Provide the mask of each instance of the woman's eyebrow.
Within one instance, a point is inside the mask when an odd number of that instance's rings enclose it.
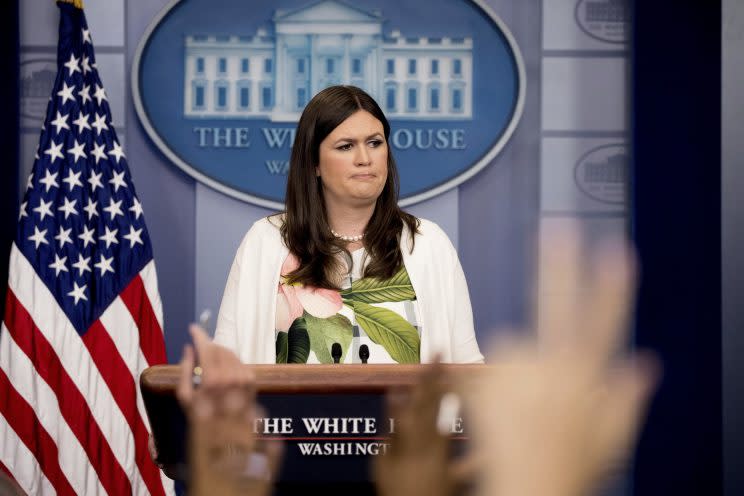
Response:
[[[348,141],[353,142],[357,140],[355,138],[347,137],[341,137],[334,141],[334,143],[337,143],[343,141]],[[363,141],[367,141],[368,140],[377,137],[382,137],[382,133],[376,132],[372,134],[363,139]]]

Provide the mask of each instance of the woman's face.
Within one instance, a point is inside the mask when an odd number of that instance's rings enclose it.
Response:
[[[322,181],[324,200],[328,209],[338,206],[362,206],[374,203],[383,190],[387,177],[388,146],[385,138],[383,124],[367,111],[359,110],[336,127],[321,143],[319,149],[319,163],[316,167],[316,173]]]

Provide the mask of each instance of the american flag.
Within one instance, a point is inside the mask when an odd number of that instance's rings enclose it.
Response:
[[[91,38],[80,2],[57,2],[61,12],[58,53],[58,71],[41,134],[36,158],[19,213],[17,233],[11,251],[5,313],[0,332],[0,468],[11,475],[28,494],[163,494],[172,492],[172,485],[150,460],[147,447],[149,425],[137,384],[141,371],[149,366],[166,362],[162,325],[162,309],[149,237],[124,154],[113,126],[108,99],[98,74]]]

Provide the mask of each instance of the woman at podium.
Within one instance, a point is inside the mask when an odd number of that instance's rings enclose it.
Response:
[[[285,211],[257,221],[245,236],[236,253],[225,288],[215,333],[215,342],[233,350],[243,363],[427,363],[438,355],[444,362],[467,363],[483,361],[475,336],[467,285],[456,251],[445,234],[435,223],[415,217],[398,208],[399,177],[389,144],[390,124],[376,102],[365,92],[353,86],[332,86],[320,92],[308,103],[299,120],[288,172]]]

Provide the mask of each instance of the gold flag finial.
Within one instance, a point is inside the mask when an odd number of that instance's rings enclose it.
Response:
[[[83,9],[83,1],[81,0],[56,0],[60,3],[64,3],[73,4],[76,8]]]

